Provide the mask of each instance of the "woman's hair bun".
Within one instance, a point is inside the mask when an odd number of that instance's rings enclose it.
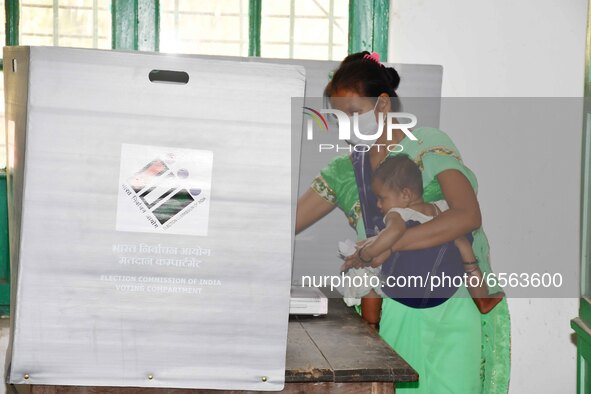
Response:
[[[398,73],[394,68],[384,66],[379,60],[379,55],[375,54],[370,54],[368,50],[348,55],[341,63],[330,80],[325,89],[325,95],[329,97],[335,92],[340,89],[350,89],[355,91],[360,95],[367,97],[377,97],[384,93],[388,94],[391,97],[397,97],[396,91],[399,85],[401,79]]]
[[[384,72],[389,83],[393,89],[393,90],[397,90],[400,83],[400,77],[398,73],[394,68],[390,67],[385,67],[384,65]]]
[[[348,64],[352,62],[356,62],[360,60],[366,60],[365,57],[366,55],[370,55],[370,52],[366,51],[365,51],[360,52],[351,54],[344,58],[341,62],[341,66],[344,65]]]

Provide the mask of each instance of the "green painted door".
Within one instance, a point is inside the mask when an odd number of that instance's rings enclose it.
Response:
[[[579,316],[571,321],[571,326],[577,334],[577,393],[582,394],[591,393],[591,104],[591,22],[587,29],[585,76],[585,85],[584,94],[585,98],[583,136],[582,144],[583,148],[582,156],[581,205],[582,212],[581,217],[581,239],[580,243],[581,257],[581,294]]]

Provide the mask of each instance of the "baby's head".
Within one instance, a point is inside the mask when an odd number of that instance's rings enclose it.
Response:
[[[388,157],[381,163],[375,171],[372,180],[372,189],[377,198],[377,204],[383,215],[392,208],[404,208],[408,206],[411,201],[422,200],[423,189],[422,182],[422,175],[418,166],[406,154],[399,154],[399,155]]]

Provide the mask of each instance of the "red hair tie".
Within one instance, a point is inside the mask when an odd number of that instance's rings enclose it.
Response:
[[[365,54],[363,58],[371,60],[375,62],[379,65],[381,65],[380,61],[380,57],[379,53],[375,52],[370,53],[372,54]]]

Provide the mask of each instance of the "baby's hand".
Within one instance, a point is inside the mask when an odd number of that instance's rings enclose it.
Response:
[[[360,268],[366,266],[358,257],[358,253],[354,253],[354,254],[347,257],[341,267],[341,272],[345,272],[346,273],[349,269],[354,268]]]
[[[351,268],[357,268],[366,267],[370,266],[375,267],[380,265],[389,257],[390,253],[389,251],[382,253],[382,254],[371,259],[369,263],[362,261],[359,255],[359,251],[363,248],[369,245],[374,241],[376,237],[375,236],[364,240],[356,241],[357,252],[349,256],[345,259],[345,263],[341,267],[341,272],[347,272]],[[363,257],[367,259],[368,257],[364,255]]]

